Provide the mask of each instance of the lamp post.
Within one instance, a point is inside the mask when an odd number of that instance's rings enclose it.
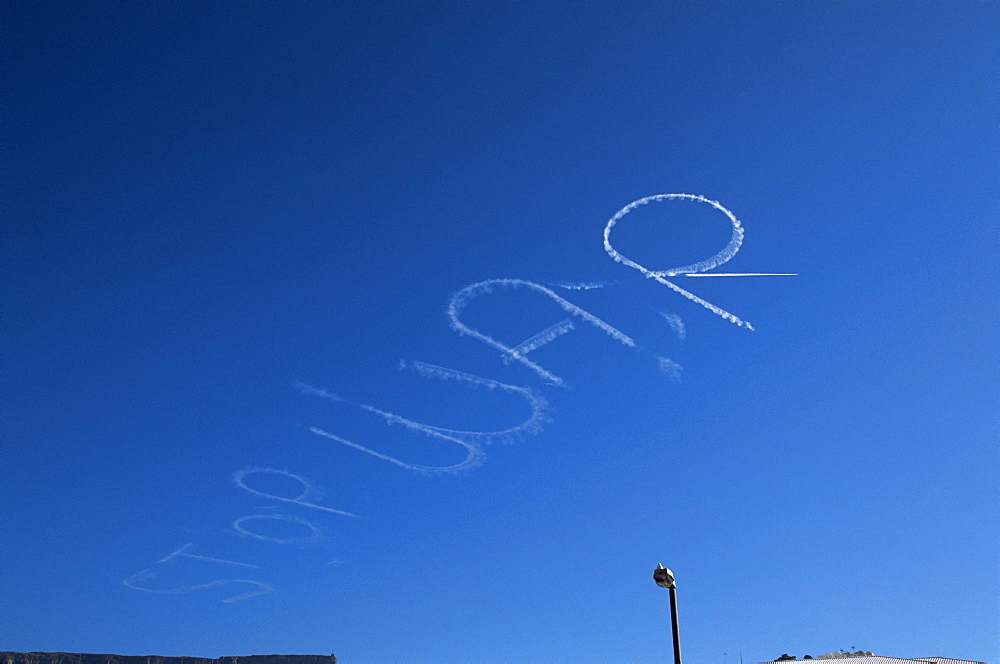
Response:
[[[679,637],[678,616],[676,597],[676,582],[672,571],[659,564],[657,569],[653,572],[653,578],[657,585],[663,588],[668,588],[670,595],[670,603],[674,658],[674,664],[681,664],[681,654]]]

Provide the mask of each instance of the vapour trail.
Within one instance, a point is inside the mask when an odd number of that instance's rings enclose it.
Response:
[[[233,473],[232,479],[237,486],[254,495],[262,497],[328,512],[344,516],[357,517],[354,514],[344,511],[307,502],[303,499],[313,491],[311,483],[301,476],[286,471],[271,468],[249,467]],[[260,491],[249,486],[244,481],[247,476],[252,474],[274,474],[291,478],[302,484],[303,488],[300,494],[292,499]],[[344,401],[340,397],[324,390],[318,390],[304,384],[300,383],[296,386],[305,393],[336,401]]]
[[[261,540],[285,544],[287,543],[313,541],[320,537],[320,530],[310,522],[299,517],[277,514],[262,514],[260,515],[250,515],[239,518],[232,522],[232,527],[239,533]],[[243,526],[244,523],[251,520],[276,520],[299,524],[308,528],[311,534],[307,537],[295,538],[277,538],[257,533],[248,529]]]
[[[300,382],[295,384],[294,386],[305,394],[319,397],[333,401],[346,401],[338,395],[323,389],[314,387],[304,383]]]
[[[658,282],[668,287],[692,301],[701,305],[724,319],[728,320],[741,327],[745,327],[751,331],[755,330],[749,322],[741,319],[735,315],[728,312],[714,305],[665,279],[657,273],[650,273],[651,277]]]
[[[661,374],[674,380],[680,383],[683,368],[680,364],[666,357],[658,356],[658,362],[659,370]]]
[[[165,563],[175,557],[185,557],[193,559],[205,561],[244,567],[256,569],[260,569],[260,566],[252,564],[244,563],[194,554],[184,552],[194,545],[190,543],[158,561],[157,564]]]
[[[547,406],[545,400],[527,388],[510,385],[471,374],[418,361],[409,363],[401,362],[401,367],[413,369],[423,376],[455,381],[473,387],[501,391],[522,396],[528,403],[532,413],[526,419],[516,426],[507,429],[487,432],[458,430],[434,426],[413,421],[395,414],[364,404],[350,404],[336,395],[330,395],[325,390],[304,386],[306,393],[321,396],[337,403],[351,405],[379,416],[389,425],[398,424],[413,431],[458,445],[466,450],[466,457],[458,463],[448,466],[427,466],[409,463],[379,452],[316,427],[308,428],[311,432],[409,470],[431,473],[459,472],[481,464],[485,459],[483,446],[496,442],[513,442],[526,434],[538,432],[544,422],[549,421],[545,413]]]
[[[604,280],[606,281],[582,282],[576,282],[560,281],[548,282],[548,285],[570,290],[585,290],[598,289],[623,284],[633,280]]]
[[[798,276],[798,273],[686,273],[682,276],[691,277],[740,277],[763,276]]]
[[[683,321],[681,317],[674,313],[667,313],[660,311],[659,314],[667,321],[671,328],[680,339],[684,339],[686,336],[686,329]]]
[[[564,319],[564,320],[544,330],[524,341],[513,349],[512,353],[505,353],[502,358],[505,364],[509,364],[515,355],[522,356],[539,348],[560,336],[576,328],[570,319]]]
[[[448,314],[452,328],[462,335],[469,335],[485,343],[529,368],[545,381],[561,386],[565,381],[530,360],[522,353],[483,333],[469,327],[460,320],[461,313],[471,301],[483,295],[493,293],[494,287],[515,288],[528,288],[544,294],[555,301],[563,310],[586,321],[627,346],[635,348],[636,344],[630,337],[597,317],[561,297],[549,288],[534,282],[518,279],[494,279],[471,284],[461,289],[452,296],[448,309]]]
[[[723,318],[752,331],[752,325],[736,316],[681,288],[665,278],[684,274],[705,272],[730,260],[738,251],[743,241],[744,231],[740,222],[733,213],[716,201],[698,195],[680,194],[661,194],[644,197],[629,204],[617,212],[608,222],[604,231],[604,246],[607,253],[616,261],[637,270],[647,277],[653,279]],[[690,265],[657,271],[651,270],[622,255],[611,245],[610,238],[612,229],[627,214],[639,206],[667,200],[688,200],[706,203],[724,213],[730,220],[733,230],[729,243],[720,251],[708,259]]]
[[[232,603],[256,596],[274,592],[274,587],[257,581],[246,579],[229,579],[217,580],[209,583],[170,589],[153,589],[137,585],[154,577],[158,574],[151,568],[147,568],[123,580],[122,584],[131,589],[154,594],[172,595],[189,593],[204,589],[237,583],[256,585],[260,590],[237,595],[220,600],[225,603]],[[249,568],[260,569],[260,566],[193,554],[186,551],[194,545],[189,543],[158,561],[157,565],[166,563],[175,558],[182,557],[209,562],[213,562]]]
[[[155,572],[148,568],[122,581],[122,584],[131,589],[153,594],[172,595],[185,594],[205,589],[238,583],[256,585],[260,590],[245,593],[222,599],[223,603],[233,603],[253,597],[270,593],[275,591],[274,587],[268,584],[247,579],[226,579],[213,581],[205,584],[187,586],[170,589],[153,589],[140,586],[135,584],[147,581],[156,576]]]

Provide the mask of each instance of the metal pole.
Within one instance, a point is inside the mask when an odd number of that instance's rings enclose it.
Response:
[[[674,657],[674,664],[682,664],[681,655],[679,634],[678,615],[676,596],[676,587],[669,587],[673,643]]]

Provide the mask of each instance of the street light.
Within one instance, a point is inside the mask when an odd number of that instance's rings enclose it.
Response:
[[[657,585],[663,588],[668,588],[670,595],[670,601],[672,632],[673,639],[674,661],[675,664],[681,664],[681,654],[679,637],[678,616],[676,597],[676,581],[671,569],[664,568],[660,563],[653,574],[653,578]]]

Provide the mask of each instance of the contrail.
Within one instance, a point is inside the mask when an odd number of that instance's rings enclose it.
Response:
[[[410,427],[431,436],[454,443],[466,448],[467,452],[465,459],[458,463],[448,466],[427,466],[415,464],[411,464],[361,445],[316,427],[310,427],[310,432],[366,453],[375,457],[409,470],[427,473],[455,473],[481,465],[485,459],[485,454],[478,446],[448,435],[410,425]],[[403,419],[399,418],[399,422],[407,423]],[[384,415],[395,417],[388,413]]]
[[[311,483],[301,476],[282,470],[270,468],[250,467],[234,472],[232,478],[235,485],[254,495],[262,497],[328,512],[344,516],[356,517],[357,515],[344,511],[304,501],[303,499],[313,491]],[[248,475],[265,473],[278,475],[290,478],[301,483],[303,487],[301,493],[292,499],[260,491],[247,485],[244,480]],[[304,393],[322,397],[334,401],[343,402],[343,399],[324,390],[319,390],[303,383],[296,384]]]
[[[256,596],[270,593],[275,591],[274,587],[257,581],[246,579],[223,579],[204,584],[187,586],[169,589],[154,589],[137,585],[153,578],[158,574],[151,568],[147,568],[123,580],[122,584],[131,589],[154,594],[169,595],[185,594],[205,589],[233,584],[249,584],[260,589],[254,592],[248,592],[223,599],[223,603],[233,603]],[[194,545],[189,543],[158,561],[157,564],[164,564],[175,558],[182,557],[208,562],[213,562],[249,568],[259,569],[260,566],[204,556],[185,552]]]
[[[741,277],[764,276],[800,276],[796,273],[686,273],[682,276],[691,277]]]
[[[699,195],[678,193],[653,195],[636,200],[618,211],[609,221],[605,229],[604,236],[605,249],[616,262],[621,262],[640,271],[648,277],[657,274],[673,277],[685,273],[698,273],[707,271],[730,260],[738,251],[743,241],[744,231],[740,222],[735,215],[718,202]],[[674,268],[668,270],[652,271],[619,254],[611,245],[609,241],[611,230],[621,218],[639,206],[666,200],[689,200],[707,203],[725,214],[731,221],[733,232],[729,243],[718,253],[706,260],[686,266]]]
[[[517,346],[510,352],[504,354],[502,358],[505,364],[509,364],[512,359],[522,357],[528,353],[537,349],[566,333],[576,328],[570,319],[565,319],[529,338]]]
[[[598,289],[627,283],[627,280],[604,280],[606,281],[584,282],[576,282],[560,281],[548,282],[548,285],[570,290],[585,290]]]
[[[606,252],[617,262],[622,263],[637,270],[646,276],[668,287],[690,300],[701,305],[723,318],[753,331],[752,325],[736,316],[673,284],[665,278],[684,274],[705,272],[730,260],[738,251],[743,241],[744,231],[740,222],[735,215],[718,202],[699,195],[681,194],[661,194],[644,197],[629,204],[617,212],[608,222],[604,231],[604,244]],[[611,244],[610,239],[611,231],[620,219],[639,206],[666,200],[690,200],[706,203],[724,213],[730,220],[733,230],[731,238],[727,246],[709,259],[689,265],[665,270],[653,271],[620,254]]]
[[[211,562],[215,562],[219,563],[256,569],[260,569],[259,565],[250,564],[204,556],[185,552],[193,546],[193,543],[189,543],[158,561],[157,564],[162,564],[176,557],[183,557]]]
[[[428,466],[412,464],[379,452],[316,427],[308,428],[312,433],[335,441],[409,470],[432,473],[457,472],[479,465],[485,460],[483,446],[496,442],[512,442],[526,434],[539,432],[543,423],[549,420],[545,414],[547,407],[545,400],[526,388],[510,385],[471,374],[422,362],[415,361],[410,363],[402,362],[403,368],[411,368],[424,376],[457,381],[471,386],[517,394],[525,398],[531,409],[529,417],[515,427],[491,432],[455,430],[416,422],[392,413],[364,404],[350,404],[379,416],[389,425],[398,424],[413,431],[458,445],[466,450],[466,457],[458,463],[448,466]],[[325,391],[313,389],[308,392],[322,397]],[[330,399],[337,403],[349,404],[340,398]]]
[[[314,541],[320,537],[320,530],[310,522],[299,517],[277,514],[263,514],[261,515],[250,515],[239,518],[232,522],[232,527],[239,533],[261,540],[285,544],[288,543]],[[310,536],[299,538],[277,538],[260,534],[245,528],[242,524],[251,520],[279,520],[306,526],[311,532]]]
[[[534,282],[518,279],[494,279],[471,284],[461,289],[452,296],[448,309],[448,315],[452,328],[462,335],[469,335],[501,351],[505,356],[509,356],[532,370],[541,378],[553,384],[560,385],[564,383],[563,379],[551,373],[529,359],[522,353],[483,333],[469,327],[460,320],[461,313],[470,302],[482,295],[492,293],[495,287],[516,288],[528,288],[544,294],[555,301],[563,310],[586,321],[627,346],[636,347],[635,342],[627,335],[595,316],[561,297],[549,288]]]
[[[340,396],[322,389],[314,387],[304,383],[300,382],[295,384],[295,387],[307,395],[319,396],[319,397],[334,401],[345,401]]]
[[[680,364],[666,357],[658,356],[658,365],[661,375],[668,377],[679,383],[680,381],[683,368]]]
[[[247,579],[226,579],[213,581],[209,583],[169,589],[153,589],[140,586],[136,583],[147,581],[156,576],[156,572],[148,568],[122,581],[123,585],[131,589],[154,594],[171,595],[187,594],[200,590],[232,584],[249,584],[260,589],[254,592],[248,592],[220,600],[224,603],[233,603],[257,596],[271,593],[275,591],[274,587],[264,583]]]
[[[665,279],[657,273],[649,273],[651,277],[658,282],[668,287],[694,302],[701,305],[724,319],[728,320],[741,327],[745,327],[753,332],[754,328],[750,323],[714,305]]]
[[[678,337],[683,340],[686,336],[686,329],[683,321],[681,317],[674,313],[667,313],[660,311],[659,313],[668,323]]]

